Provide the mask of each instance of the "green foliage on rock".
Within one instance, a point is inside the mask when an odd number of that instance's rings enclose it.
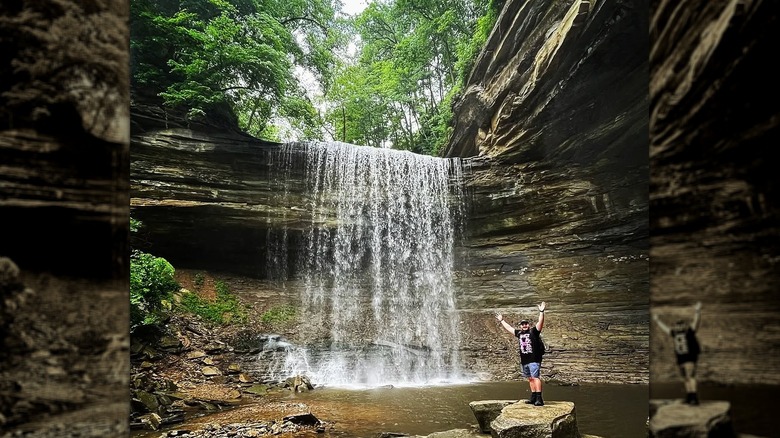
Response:
[[[172,265],[166,259],[136,250],[131,253],[130,264],[130,283],[131,327],[141,324],[152,324],[160,322],[163,318],[163,313],[170,307],[170,300],[173,295],[180,287],[174,277],[175,271]]]
[[[290,305],[282,305],[278,306],[274,306],[263,313],[260,318],[262,322],[270,324],[276,324],[289,322],[294,319],[297,313],[296,308]]]
[[[210,322],[218,324],[241,323],[247,321],[247,314],[246,310],[235,295],[231,292],[227,284],[221,281],[216,281],[215,285],[216,293],[216,300],[212,301],[202,298],[196,293],[189,291],[185,291],[181,297],[180,308],[189,313],[197,315]]]

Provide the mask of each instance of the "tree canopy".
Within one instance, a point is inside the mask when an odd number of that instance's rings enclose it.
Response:
[[[126,1],[96,0],[85,1],[67,0],[44,0],[32,2],[12,1],[0,3],[0,129],[27,127],[35,127],[41,130],[72,133],[79,127],[109,141],[121,141],[122,134],[106,133],[112,126],[112,118],[126,115],[129,89],[127,43],[128,36],[127,15],[129,8]]]
[[[131,4],[131,62],[133,87],[159,97],[164,105],[186,110],[190,117],[209,117],[227,107],[243,131],[272,140],[332,139],[379,147],[391,147],[435,155],[447,140],[451,115],[450,102],[462,85],[502,6],[491,0],[391,0],[372,3],[356,17],[343,15],[340,0],[134,0]],[[284,138],[292,131],[296,138]]]

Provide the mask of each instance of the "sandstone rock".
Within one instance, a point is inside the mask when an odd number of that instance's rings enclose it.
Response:
[[[185,357],[187,360],[198,359],[207,356],[206,352],[199,350],[195,350],[197,351],[192,351],[187,353]]]
[[[267,393],[268,391],[268,386],[263,384],[258,384],[260,385],[254,385],[244,390],[244,392],[257,395],[263,395]]]
[[[562,401],[546,401],[544,406],[539,407],[523,403],[516,403],[506,406],[498,417],[490,423],[493,438],[547,438],[551,436],[564,438],[581,438],[577,425],[574,403]]]
[[[182,346],[182,342],[178,337],[171,335],[164,335],[158,340],[157,345],[162,349],[168,351],[178,351]]]
[[[427,438],[466,438],[483,437],[484,435],[480,434],[479,431],[472,429],[454,429],[452,430],[437,432],[427,435]]]
[[[135,395],[136,397],[143,405],[148,411],[154,413],[158,411],[160,404],[156,396],[153,394],[146,391],[138,390]]]
[[[474,401],[469,403],[469,405],[478,422],[480,431],[484,433],[491,433],[490,424],[491,422],[500,415],[503,408],[509,405],[517,402],[517,400],[486,400],[482,401]]]
[[[254,379],[249,375],[245,373],[240,373],[238,377],[239,382],[244,383],[250,383],[254,381]]]
[[[731,421],[730,412],[731,407],[728,401],[701,401],[700,405],[694,406],[686,404],[678,400],[654,400],[650,405],[656,407],[651,409],[651,415],[649,423],[649,432],[651,437],[658,438],[672,438],[676,437],[705,438],[709,437],[730,438],[736,437]]]
[[[156,413],[151,413],[143,415],[139,418],[142,424],[146,425],[147,428],[151,430],[158,430],[162,422],[161,416]]]
[[[201,372],[206,376],[217,376],[221,375],[221,372],[216,367],[210,366],[206,366],[201,369]]]

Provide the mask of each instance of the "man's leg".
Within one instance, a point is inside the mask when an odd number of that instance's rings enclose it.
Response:
[[[531,376],[529,366],[521,364],[520,369],[521,367],[521,373],[522,377],[527,378],[529,382],[529,386],[531,391],[531,395],[529,399],[524,401],[527,404],[534,404],[536,401],[536,393],[534,387],[533,379]]]
[[[684,379],[685,389],[687,394],[686,403],[694,405],[698,405],[699,403],[697,393],[697,386],[695,373],[696,371],[696,366],[695,362],[685,362],[680,366]]]
[[[530,363],[529,366],[529,371],[531,376],[529,379],[531,388],[533,394],[536,394],[536,399],[533,404],[536,406],[543,406],[544,404],[542,396],[542,381],[540,377],[540,363]]]

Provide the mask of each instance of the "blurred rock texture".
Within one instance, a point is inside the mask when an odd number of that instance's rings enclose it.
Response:
[[[514,324],[522,317],[536,318],[536,305],[544,300],[549,307],[544,336],[553,349],[545,358],[545,376],[565,382],[602,382],[647,383],[649,362],[648,159],[648,6],[640,1],[587,2],[583,1],[509,0],[486,47],[476,63],[462,99],[457,103],[453,138],[445,153],[448,158],[461,158],[466,168],[467,217],[464,238],[459,248],[456,284],[466,366],[495,379],[518,378],[516,341],[500,329],[492,313],[498,309]],[[287,226],[288,254],[294,254],[302,223],[309,221],[299,167],[293,166],[281,187],[273,152],[281,145],[259,141],[223,128],[207,127],[163,112],[137,98],[132,107],[131,208],[133,217],[145,223],[147,249],[170,260],[178,268],[215,270],[258,277],[265,276],[267,236]],[[285,199],[301,198],[299,206],[279,205]]]
[[[129,207],[128,1],[46,1],[42,2],[4,2],[0,7],[0,170],[0,250],[3,336],[0,363],[0,431],[25,431],[36,436],[118,436],[129,431],[127,398],[129,377],[127,236]]]
[[[699,380],[726,383],[755,383],[780,384],[780,306],[779,283],[780,227],[778,223],[778,179],[767,154],[780,140],[780,110],[776,102],[778,87],[775,75],[765,65],[766,56],[773,56],[779,35],[777,3],[765,1],[682,2],[651,1],[650,114],[651,305],[665,322],[692,318],[694,302],[703,301],[699,336],[703,350],[700,360]],[[678,381],[671,341],[654,325],[651,332],[651,378],[653,382]]]

